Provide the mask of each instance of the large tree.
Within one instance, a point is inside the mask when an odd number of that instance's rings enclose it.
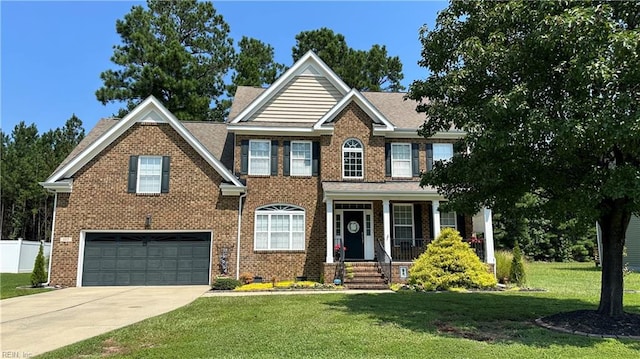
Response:
[[[232,66],[234,55],[233,42],[229,35],[230,30],[228,25],[216,11],[211,2],[196,2],[196,0],[148,0],[146,9],[142,6],[133,6],[130,12],[123,19],[116,22],[116,30],[123,44],[114,46],[114,54],[110,60],[121,68],[114,70],[108,70],[100,74],[104,86],[96,91],[97,99],[104,104],[111,102],[124,102],[127,106],[120,110],[119,116],[124,115],[149,95],[155,95],[179,120],[223,120],[215,117],[218,112],[213,107],[225,90],[224,77]]]
[[[317,30],[303,31],[296,35],[296,44],[292,50],[293,62],[297,61],[309,51],[313,51],[348,85],[361,91],[399,91],[404,89],[400,82],[405,77],[402,73],[402,64],[398,56],[389,56],[386,47],[375,44],[367,51],[350,48],[342,34],[334,33],[332,29],[322,28]]]
[[[16,125],[10,135],[1,131],[2,143],[2,158],[0,172],[1,179],[0,202],[0,235],[4,238],[25,238],[35,240],[45,240],[49,238],[53,208],[53,196],[41,187],[38,183],[45,180],[71,151],[84,138],[84,131],[81,120],[74,115],[66,121],[64,127],[48,131],[40,135],[35,124],[27,126],[23,121]]]
[[[527,191],[540,197],[539,212],[562,218],[572,217],[599,223],[602,229],[602,280],[599,314],[615,317],[623,315],[623,249],[626,229],[632,214],[640,212],[640,90],[640,5],[636,2],[521,2],[468,2],[454,2],[438,15],[435,29],[421,31],[423,66],[431,70],[428,78],[411,84],[410,98],[423,101],[417,108],[428,117],[420,132],[426,136],[453,126],[468,132],[458,145],[459,152],[450,162],[436,164],[434,171],[424,174],[421,183],[437,186],[450,201],[451,207],[470,212],[482,206],[492,207],[499,211],[514,205]]]

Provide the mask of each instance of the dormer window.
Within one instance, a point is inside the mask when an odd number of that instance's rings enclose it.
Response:
[[[355,139],[349,139],[343,143],[343,178],[351,178],[358,179],[363,178],[363,145],[359,140]]]

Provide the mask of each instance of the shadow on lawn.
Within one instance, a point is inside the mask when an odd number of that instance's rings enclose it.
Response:
[[[578,347],[588,347],[596,345],[602,340],[580,336],[558,333],[536,326],[533,321],[540,317],[562,312],[584,309],[595,309],[594,305],[575,299],[559,299],[535,295],[495,293],[426,293],[400,292],[399,293],[347,295],[340,300],[326,303],[338,310],[356,314],[364,314],[377,321],[381,326],[394,325],[411,330],[492,343],[505,343],[514,342],[537,347],[548,347],[552,345],[566,345]],[[640,350],[640,341],[624,341],[624,345],[635,350]]]

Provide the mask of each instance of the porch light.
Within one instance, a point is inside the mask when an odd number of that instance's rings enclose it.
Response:
[[[147,214],[145,218],[145,221],[144,225],[145,229],[149,229],[151,228],[152,220],[152,216],[151,214]]]

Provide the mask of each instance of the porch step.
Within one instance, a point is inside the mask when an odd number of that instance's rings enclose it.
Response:
[[[347,262],[345,265],[345,286],[350,289],[356,289],[381,290],[388,289],[389,287],[379,270],[376,262]]]

